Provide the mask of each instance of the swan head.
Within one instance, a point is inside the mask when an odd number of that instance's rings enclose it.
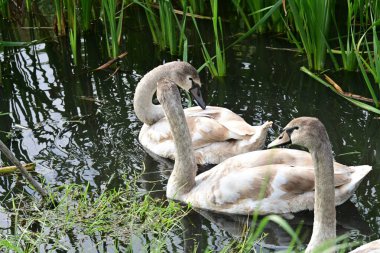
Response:
[[[324,125],[317,118],[311,117],[299,117],[291,120],[283,130],[283,132],[272,142],[268,146],[268,148],[290,144],[294,144],[305,147],[311,150],[320,145],[324,143],[329,143],[328,136],[325,129]]]
[[[202,97],[201,90],[201,83],[200,78],[196,70],[190,63],[177,61],[165,64],[169,67],[170,72],[170,80],[177,84],[178,86],[187,91],[189,91],[198,104],[202,109],[206,109],[206,105]]]

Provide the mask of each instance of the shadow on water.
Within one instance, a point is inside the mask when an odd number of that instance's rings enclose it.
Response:
[[[0,112],[11,112],[0,118],[0,130],[11,133],[10,139],[1,131],[0,137],[12,150],[19,159],[26,162],[37,161],[37,172],[52,186],[69,183],[90,184],[92,190],[123,187],[123,176],[131,178],[138,173],[143,173],[137,182],[142,191],[149,191],[155,198],[165,198],[166,181],[172,162],[158,162],[150,157],[138,143],[137,138],[141,125],[133,111],[133,93],[138,82],[145,73],[162,62],[163,57],[168,60],[173,58],[158,53],[157,49],[149,43],[140,43],[149,40],[146,32],[137,29],[127,38],[128,57],[120,63],[121,71],[111,76],[113,70],[98,72],[91,71],[105,62],[104,50],[100,47],[101,36],[86,35],[83,40],[82,62],[80,67],[73,67],[66,42],[47,41],[25,48],[5,48],[0,53],[2,80],[0,87]],[[274,129],[270,131],[268,142],[274,139],[279,132],[292,118],[305,115],[318,117],[326,125],[337,161],[348,165],[369,164],[373,166],[373,171],[365,178],[353,197],[345,204],[337,209],[338,217],[338,233],[349,232],[352,239],[370,236],[377,239],[380,235],[380,219],[378,202],[380,189],[380,118],[350,104],[300,72],[299,67],[305,64],[305,58],[293,52],[273,49],[290,45],[278,39],[259,38],[236,45],[228,54],[228,77],[221,79],[212,79],[206,71],[201,72],[202,80],[207,85],[203,88],[208,104],[224,106],[239,114],[250,124],[260,124],[267,120],[274,120]],[[182,221],[183,228],[181,233],[172,233],[166,251],[194,249],[201,251],[207,248],[217,251],[241,234],[242,226],[247,224],[245,217],[224,216],[203,211],[198,213],[194,211]],[[18,182],[14,176],[2,176],[0,180],[0,196],[6,206],[9,195],[21,187],[32,195],[32,190]],[[290,238],[274,226],[269,226],[264,246],[271,245],[268,250],[288,244]],[[311,231],[312,213],[308,212],[297,215],[290,223],[295,227],[303,220],[305,235]],[[198,67],[202,60],[197,48],[193,47],[194,55],[193,63]],[[342,74],[341,81],[358,80]],[[345,90],[356,90],[355,83],[350,83]],[[13,36],[2,33],[3,38],[12,40]],[[80,239],[74,243],[83,246]],[[8,224],[8,218],[1,222]]]

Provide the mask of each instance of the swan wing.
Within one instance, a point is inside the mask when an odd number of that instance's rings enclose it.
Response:
[[[248,123],[241,117],[235,113],[228,109],[221,107],[211,106],[207,106],[205,110],[204,110],[197,106],[198,107],[194,107],[188,108],[184,110],[187,117],[206,117],[212,119],[216,122],[223,126],[236,135],[240,136],[239,140],[244,136],[248,136],[256,134],[256,128]]]
[[[257,210],[259,214],[276,213],[286,213],[297,212],[302,210],[313,209],[314,201],[314,184],[315,178],[313,166],[298,166],[283,164],[276,164],[253,167],[246,167],[244,163],[232,168],[230,162],[231,159],[220,164],[209,171],[201,174],[196,177],[196,185],[192,191],[186,196],[186,201],[192,203],[192,206],[220,212],[242,214],[250,214]],[[335,186],[337,187],[351,183],[350,173],[335,173]]]
[[[283,148],[275,148],[271,149],[251,151],[246,153],[237,155],[226,160],[231,166],[243,166],[252,168],[260,166],[275,164],[283,164],[295,166],[304,166],[308,167],[313,168],[313,164],[311,154],[308,152],[300,150]],[[352,171],[351,167],[335,162],[334,163],[334,169],[336,173],[348,173]]]
[[[223,125],[208,116],[198,115],[197,117],[193,116],[187,116],[186,119],[190,132],[192,139],[194,149],[197,149],[206,146],[211,143],[229,140],[232,139],[243,139],[244,136],[239,135],[232,131],[231,131]],[[149,140],[153,143],[159,144],[168,141],[174,141],[171,132],[170,127],[168,123],[167,118],[163,118],[151,126],[144,125],[144,126],[140,134],[140,138],[144,136],[148,140]]]

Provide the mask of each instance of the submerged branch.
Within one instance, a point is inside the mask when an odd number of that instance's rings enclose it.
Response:
[[[367,102],[374,103],[374,100],[370,98],[368,98],[355,94],[348,92],[343,91],[343,89],[331,78],[325,74],[324,76],[327,82],[329,82],[335,89],[338,92],[345,96],[353,98],[359,100]]]
[[[114,58],[110,60],[106,63],[102,65],[95,69],[95,71],[102,70],[107,68],[116,62],[120,60],[125,57],[128,53],[129,52],[125,52],[121,54],[115,58]]]
[[[16,166],[8,166],[4,167],[0,167],[0,174],[5,174],[14,172],[18,169],[17,168]],[[35,169],[35,165],[36,167],[35,163],[27,163],[29,164],[24,164],[23,167],[28,171],[34,171]]]
[[[29,182],[29,183],[33,185],[33,186],[40,195],[42,195],[43,198],[47,198],[48,197],[48,193],[42,188],[38,182],[33,179],[33,178],[27,171],[20,162],[7,147],[0,139],[0,149],[9,160],[19,169],[21,173]]]

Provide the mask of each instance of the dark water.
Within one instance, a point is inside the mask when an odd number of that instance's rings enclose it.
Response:
[[[105,62],[104,50],[100,46],[100,37],[89,36],[82,40],[82,63],[76,68],[70,64],[69,46],[63,41],[47,41],[25,48],[5,48],[0,54],[2,73],[2,83],[0,87],[0,112],[11,112],[5,116],[0,116],[0,131],[11,133],[10,139],[2,132],[0,137],[21,161],[37,163],[37,172],[52,186],[70,183],[89,184],[95,190],[123,186],[123,176],[132,177],[135,172],[141,173],[145,165],[145,170],[139,182],[142,191],[154,190],[157,197],[163,197],[170,163],[158,162],[147,155],[136,140],[141,126],[133,111],[132,101],[135,88],[138,82],[145,73],[162,62],[177,59],[159,53],[151,43],[150,34],[146,31],[131,29],[125,39],[128,55],[121,63],[121,70],[112,76],[113,70],[95,72],[91,71]],[[270,131],[268,142],[274,139],[279,130],[279,126],[285,126],[292,118],[300,116],[316,116],[325,124],[331,139],[336,161],[350,165],[368,164],[373,166],[373,170],[363,181],[353,197],[338,209],[338,233],[348,233],[352,239],[375,239],[380,237],[380,207],[378,202],[380,191],[380,118],[354,106],[300,72],[299,67],[306,64],[306,59],[294,52],[272,49],[291,46],[278,38],[254,38],[235,46],[228,54],[227,78],[213,80],[205,70],[200,73],[205,87],[203,92],[208,104],[227,107],[240,115],[250,124],[260,124],[267,120],[274,120],[274,129]],[[182,221],[183,231],[172,233],[166,247],[169,252],[191,251],[197,241],[199,252],[207,248],[215,251],[220,250],[236,236],[240,236],[242,228],[246,222],[244,217],[223,216],[211,213],[194,211]],[[290,239],[278,226],[271,225],[265,230],[268,234],[262,245],[269,249],[276,249],[289,243]],[[350,85],[344,89],[363,92],[360,78],[354,73],[337,73],[334,77]],[[13,176],[0,176],[0,198],[4,199],[10,191],[17,192],[20,185]],[[303,221],[306,241],[311,230],[313,216],[311,212],[303,212],[288,222],[295,227]],[[195,46],[191,51],[191,61],[198,68],[202,63],[200,48]],[[136,239],[132,248],[138,251],[143,241]],[[2,228],[6,230],[8,222],[2,220]],[[24,187],[29,193],[34,194],[29,188]],[[90,245],[95,243],[90,241],[85,244]]]

